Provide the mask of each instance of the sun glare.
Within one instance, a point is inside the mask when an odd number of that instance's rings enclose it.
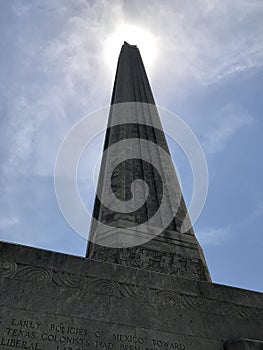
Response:
[[[122,45],[125,41],[132,45],[136,45],[139,49],[145,66],[148,72],[152,68],[157,54],[157,45],[156,40],[153,35],[149,32],[137,26],[129,25],[122,24],[122,25],[117,26],[114,32],[112,32],[106,40],[104,52],[106,62],[110,69],[114,71],[116,67],[118,56]]]

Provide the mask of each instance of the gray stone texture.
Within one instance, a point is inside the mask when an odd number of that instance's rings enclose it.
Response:
[[[226,342],[233,339],[255,339],[263,341],[263,294],[192,279],[181,278],[148,270],[107,263],[6,243],[0,243],[0,276],[0,350],[7,350],[11,348],[26,349],[49,350],[127,349],[131,350],[168,349],[195,350],[223,350]]]
[[[230,341],[225,344],[225,350],[263,350],[263,342],[249,339],[240,339],[238,340]]]
[[[158,162],[164,176],[159,176],[155,169],[139,159],[128,160],[115,169],[111,178],[111,187],[116,197],[124,201],[130,199],[132,182],[138,178],[144,180],[149,188],[149,196],[145,204],[136,211],[126,214],[112,211],[99,200],[105,198],[105,184],[109,165],[124,151],[121,145],[113,152],[103,153],[97,191],[98,195],[95,200],[93,217],[97,218],[91,224],[90,236],[92,241],[88,243],[87,257],[97,260],[147,269],[154,271],[207,281],[211,280],[202,250],[191,227],[185,234],[181,229],[183,221],[187,216],[187,211],[181,191],[170,156],[167,144],[151,89],[139,51],[137,47],[124,43],[119,57],[111,104],[114,106],[125,103],[149,104],[140,106],[130,110],[123,108],[123,113],[119,112],[116,107],[111,109],[105,140],[104,151],[114,144],[124,140],[136,138],[138,147],[144,147],[141,143],[146,140],[159,146],[169,154],[170,163],[161,162],[158,146],[153,150],[147,150],[152,158]],[[148,221],[158,210],[164,195],[172,204],[178,201],[178,211],[165,228],[162,215],[156,225],[161,228],[161,234],[146,243],[136,247],[117,249],[99,246],[99,235],[118,240],[119,236],[112,228],[124,228],[120,235],[140,235],[144,234],[131,228]],[[163,189],[165,176],[174,181],[174,183],[167,192]],[[101,232],[96,220],[110,227],[107,233]],[[127,119],[127,114],[135,115],[132,123]]]

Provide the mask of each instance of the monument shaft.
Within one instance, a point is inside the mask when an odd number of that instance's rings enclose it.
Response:
[[[151,89],[138,47],[124,43],[120,52],[111,103],[111,107],[104,145],[104,150],[98,184],[97,194],[94,206],[94,219],[91,224],[90,237],[87,252],[87,257],[92,259],[115,263],[127,266],[132,266],[184,277],[210,281],[210,277],[204,257],[190,224],[186,233],[183,229],[184,220],[189,222],[187,211],[181,191],[170,156],[168,147]],[[131,187],[134,180],[141,179],[148,185],[148,197],[138,210],[127,213],[110,210],[108,206],[104,205],[106,193],[105,184],[110,179],[111,188],[116,197],[126,201],[131,197]],[[144,233],[137,226],[147,222],[147,234],[150,236],[157,226],[161,233],[148,240],[135,242],[131,238],[136,235],[142,237]],[[129,159],[129,144],[123,145],[124,141],[137,139],[131,147],[138,147],[138,158]],[[105,236],[110,237],[113,242],[112,247],[108,247],[98,245]],[[116,169],[112,169],[111,165],[120,154],[124,154],[124,160]],[[164,197],[168,204],[165,210],[161,212],[159,208]],[[130,242],[130,246],[121,248],[120,239]],[[152,164],[141,159],[143,153],[147,153]],[[151,224],[149,219],[156,214],[155,222]],[[164,150],[167,154],[167,160],[161,154]],[[157,164],[160,171],[156,171],[153,163]],[[109,167],[112,174],[108,175]],[[143,193],[143,188],[137,191]],[[113,145],[115,150],[110,151]],[[102,230],[100,223],[104,225]]]
[[[0,350],[20,349],[29,350],[263,350],[263,294],[251,291],[211,283],[206,263],[192,229],[184,230],[184,218],[187,213],[150,88],[138,49],[125,43],[122,49],[117,70],[108,125],[91,230],[91,242],[88,247],[87,258],[52,252],[0,241]],[[148,196],[144,196],[144,182],[149,188]],[[119,203],[125,204],[126,212],[119,210]],[[119,201],[115,203],[110,195],[111,191]],[[107,246],[99,246],[96,242],[107,243]],[[141,158],[131,156],[137,151]],[[141,240],[146,240],[142,245],[136,243]],[[131,247],[126,242],[138,244]],[[165,197],[166,205],[161,211]],[[137,180],[136,188],[131,187]],[[170,216],[178,209],[175,216]]]

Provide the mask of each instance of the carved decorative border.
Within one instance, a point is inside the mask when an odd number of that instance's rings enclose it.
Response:
[[[118,282],[113,280],[96,278],[91,276],[58,271],[45,268],[6,261],[0,261],[0,277],[7,278],[45,285],[53,283],[60,287],[76,289],[85,289],[85,292],[112,296],[120,298],[130,298],[138,300],[142,302],[158,304],[174,307],[177,309],[183,309],[194,310],[206,313],[210,313],[237,318],[246,319],[259,320],[263,319],[263,308],[250,307],[238,304],[228,302],[224,302],[187,294],[179,293],[172,291],[161,290],[154,288],[137,286],[132,284]]]
[[[200,259],[188,258],[184,256],[170,252],[159,251],[143,247],[137,247],[121,249],[116,249],[96,246],[92,255],[92,259],[104,262],[115,263],[123,266],[141,268],[156,272],[167,273],[174,276],[198,280],[207,280],[207,276],[204,265]]]

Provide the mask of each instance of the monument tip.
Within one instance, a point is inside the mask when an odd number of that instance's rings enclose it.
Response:
[[[132,45],[130,44],[126,41],[125,40],[123,46],[126,46],[132,48],[137,48],[137,45]]]

